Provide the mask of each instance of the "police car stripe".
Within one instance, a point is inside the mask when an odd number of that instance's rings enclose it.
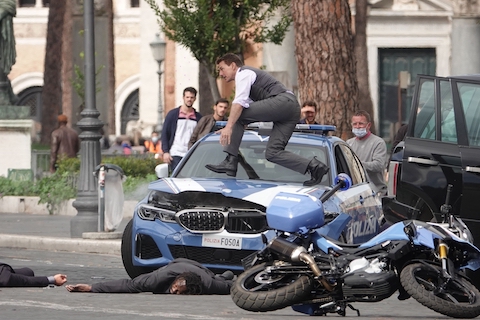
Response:
[[[171,178],[164,178],[162,179],[169,188],[175,193],[179,193],[179,190],[176,190],[175,186]]]
[[[169,186],[175,193],[179,193],[185,191],[206,191],[206,189],[201,185],[194,180],[190,178],[176,178],[172,179],[165,179],[165,180]]]
[[[307,188],[298,188],[298,186],[279,186],[265,189],[251,194],[243,198],[244,200],[260,204],[266,206],[268,206],[275,195],[276,196],[279,192],[285,192],[306,193],[303,191]]]

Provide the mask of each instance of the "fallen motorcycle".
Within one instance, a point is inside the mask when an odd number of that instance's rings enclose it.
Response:
[[[236,305],[248,311],[263,312],[275,310],[290,306],[296,311],[311,315],[325,315],[333,312],[345,317],[347,308],[355,310],[359,316],[361,312],[353,307],[352,302],[378,302],[390,297],[398,290],[400,301],[412,297],[425,306],[439,313],[456,318],[473,318],[480,315],[480,292],[463,273],[465,269],[477,270],[480,266],[480,250],[454,230],[450,219],[450,223],[429,223],[413,220],[398,222],[363,244],[357,245],[346,244],[341,241],[344,228],[352,217],[341,213],[324,212],[323,205],[338,189],[346,190],[351,184],[351,179],[346,174],[339,174],[335,185],[318,199],[306,194],[280,193],[273,199],[266,212],[268,225],[277,232],[276,237],[269,241],[263,249],[243,260],[245,271],[237,278],[231,291],[231,297]]]

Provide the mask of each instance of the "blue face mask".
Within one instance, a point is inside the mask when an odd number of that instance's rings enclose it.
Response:
[[[360,138],[364,137],[367,133],[367,132],[366,128],[354,128],[353,127],[352,132],[356,137]]]
[[[153,143],[156,143],[158,141],[158,137],[152,137],[151,139]]]

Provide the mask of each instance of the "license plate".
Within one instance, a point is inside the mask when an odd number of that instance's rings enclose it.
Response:
[[[233,237],[223,236],[217,235],[206,234],[202,235],[202,246],[207,247],[214,247],[219,248],[234,249],[241,250],[242,248],[242,238],[238,237]]]

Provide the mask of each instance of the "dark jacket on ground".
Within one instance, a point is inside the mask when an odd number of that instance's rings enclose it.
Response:
[[[230,293],[232,282],[216,275],[211,271],[195,261],[182,258],[178,258],[171,262],[167,265],[152,272],[140,275],[132,279],[125,279],[96,283],[92,285],[92,292],[99,293],[130,293],[151,292],[161,294],[168,294],[171,285],[177,276],[185,272],[192,272],[200,276],[203,284],[203,290],[202,294],[212,294],[225,295]]]
[[[29,268],[25,268],[13,269],[9,264],[0,263],[0,287],[45,287],[49,285],[49,281],[48,277],[44,276],[34,276],[34,272]]]
[[[201,138],[212,131],[216,122],[212,113],[209,115],[203,116],[198,122],[192,134],[188,145],[188,149],[189,149]],[[225,121],[227,120],[225,117],[221,120]]]

